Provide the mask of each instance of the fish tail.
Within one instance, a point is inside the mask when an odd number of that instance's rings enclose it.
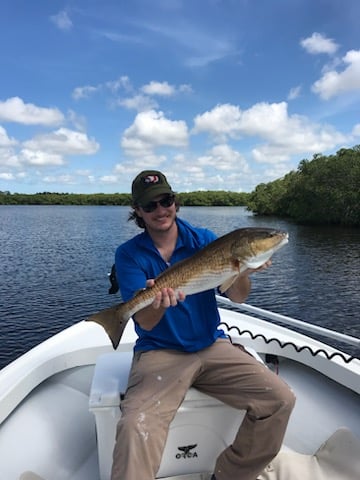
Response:
[[[87,319],[87,321],[92,321],[97,323],[103,327],[108,335],[111,341],[113,348],[116,349],[120,341],[130,316],[127,312],[123,307],[125,304],[123,303],[114,307],[108,308],[94,314]]]

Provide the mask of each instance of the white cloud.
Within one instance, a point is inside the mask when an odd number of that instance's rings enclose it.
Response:
[[[357,90],[360,91],[360,50],[352,50],[347,52],[345,56],[342,59],[342,65],[344,66],[344,70],[340,72],[334,70],[328,71],[317,81],[316,81],[312,87],[313,92],[319,94],[320,97],[326,100],[330,99],[332,97],[348,92]]]
[[[138,113],[133,124],[128,128],[125,131],[120,144],[129,155],[142,155],[151,153],[154,148],[161,146],[183,147],[187,145],[188,139],[188,130],[185,121],[175,121],[167,119],[162,112],[157,112],[154,110]]]
[[[124,178],[125,176],[129,177],[133,177],[138,174],[142,170],[151,169],[155,168],[161,170],[166,174],[164,165],[166,165],[167,159],[166,155],[157,155],[151,152],[137,157],[132,157],[122,162],[117,164],[114,169],[114,173],[118,175],[118,179]]]
[[[355,125],[352,130],[352,135],[356,137],[360,137],[360,123],[359,123]]]
[[[46,183],[52,183],[57,185],[62,184],[69,185],[73,185],[77,183],[76,178],[75,179],[72,175],[66,174],[62,175],[56,176],[46,176],[42,178],[42,181]]]
[[[315,32],[309,37],[301,40],[300,44],[308,53],[313,54],[318,54],[325,53],[329,55],[333,55],[337,50],[339,46],[334,40],[330,39],[319,33]]]
[[[39,150],[32,150],[25,148],[20,151],[21,163],[34,166],[57,166],[64,165],[65,161],[61,155],[54,153],[47,152]]]
[[[109,91],[113,95],[117,94],[119,90],[123,90],[128,93],[133,93],[134,89],[130,82],[129,77],[125,76],[121,76],[117,79],[104,82],[97,85],[88,85],[80,86],[73,89],[72,96],[75,100],[85,99],[99,92],[105,91]]]
[[[152,110],[158,107],[158,103],[154,100],[145,95],[139,94],[129,98],[121,99],[116,102],[117,104],[126,108],[135,110],[139,112],[148,110]]]
[[[239,132],[239,123],[241,120],[242,112],[238,106],[227,104],[222,104],[215,107],[210,111],[197,115],[194,120],[194,125],[193,133],[207,132],[215,136],[225,136],[223,135],[236,136]]]
[[[88,98],[93,94],[99,90],[99,87],[89,86],[91,85],[85,85],[87,86],[77,87],[75,88],[72,93],[72,97],[76,100],[87,98]]]
[[[5,146],[1,144],[8,138],[0,128],[0,165],[10,168],[18,168],[25,165],[46,167],[47,166],[61,166],[66,164],[65,155],[87,155],[96,153],[100,147],[94,139],[89,139],[85,133],[71,130],[65,128],[61,128],[51,133],[38,135],[32,139],[23,142],[17,150],[13,149],[14,144],[18,147],[19,143],[11,140],[9,145]]]
[[[0,178],[1,180],[10,181],[15,180],[16,177],[15,176],[13,173],[7,173],[9,172],[1,173],[0,171]]]
[[[270,104],[265,102],[254,104],[250,109],[242,111],[241,120],[238,126],[241,134],[249,136],[259,136],[266,139],[271,139],[281,137],[287,132],[289,123],[293,121],[297,116],[289,117],[288,115],[286,102],[274,103]]]
[[[216,138],[221,137],[239,138],[241,136],[260,136],[266,138],[271,138],[286,126],[289,120],[287,112],[287,103],[285,102],[271,104],[263,102],[254,105],[247,110],[241,110],[238,106],[227,104],[218,105],[213,109],[195,117],[193,133],[208,132]]]
[[[176,88],[168,83],[169,82],[161,82],[151,81],[150,83],[145,85],[141,88],[142,92],[143,92],[148,95],[170,96],[171,96],[175,94],[176,92]]]
[[[272,164],[267,167],[269,168],[264,169],[260,178],[256,181],[255,185],[259,183],[264,183],[272,181],[275,179],[278,179],[284,177],[288,172],[289,174],[289,167],[287,163],[284,163],[280,162],[278,163]]]
[[[174,42],[182,48],[184,59],[183,61],[186,66],[191,68],[196,67],[204,67],[212,63],[230,56],[238,56],[238,49],[232,37],[225,34],[221,34],[219,30],[215,36],[212,28],[208,29],[199,28],[201,24],[193,24],[174,17],[174,22],[166,24],[149,20],[146,22],[138,22],[138,26],[144,30],[148,30],[157,34],[163,37],[163,41],[170,44]]]
[[[217,105],[214,109],[196,117],[194,121],[195,126],[192,133],[208,132],[217,142],[219,138],[224,139],[228,138],[237,139],[242,136],[258,138],[265,141],[265,143],[253,149],[253,156],[256,161],[272,163],[289,160],[291,154],[310,153],[322,152],[334,147],[338,144],[346,141],[346,137],[330,126],[313,123],[306,117],[298,115],[288,115],[287,102],[275,103],[271,104],[263,102],[254,105],[247,110],[242,110],[237,106],[227,104]]]
[[[17,144],[18,142],[13,138],[9,138],[5,129],[1,126],[0,127],[0,148],[5,147],[13,146]]]
[[[8,146],[0,146],[0,165],[1,167],[12,168],[17,168],[21,167],[21,163],[19,158],[15,150],[12,145]]]
[[[179,93],[183,93],[185,94],[193,92],[192,87],[188,84],[182,84],[178,86],[171,85],[167,82],[162,82],[152,81],[147,84],[141,87],[141,91],[147,95],[152,96],[156,95],[157,96],[161,96],[168,97],[173,96]]]
[[[58,14],[51,16],[50,17],[51,21],[61,30],[65,30],[63,31],[69,30],[72,28],[73,24],[68,14],[64,9],[62,12],[61,10]]]
[[[291,88],[288,95],[287,99],[290,101],[295,99],[299,97],[301,93],[301,86],[297,86],[292,88]]]
[[[107,175],[100,177],[100,182],[107,184],[116,184],[120,181],[119,180],[117,175]]]
[[[105,82],[105,86],[114,93],[121,89],[125,90],[125,91],[129,92],[133,91],[133,88],[131,84],[130,80],[128,76],[121,76],[117,79],[118,80]]]
[[[180,93],[189,94],[193,93],[193,88],[188,84],[181,84],[178,88],[178,90]]]
[[[208,155],[199,157],[197,161],[202,167],[211,166],[221,171],[229,171],[229,172],[240,169],[245,172],[249,171],[248,165],[244,157],[237,151],[233,149],[227,144],[220,144],[215,146],[209,151]]]
[[[209,176],[206,173],[206,169],[200,165],[196,158],[190,160],[181,154],[175,156],[171,165],[171,171],[167,178],[171,180],[171,184],[175,191],[187,191],[199,189],[201,184],[206,180],[206,184],[208,185],[207,181]],[[185,164],[187,168],[184,168]]]
[[[310,123],[302,117],[298,117],[294,116],[285,127],[281,135],[278,135],[275,131],[273,138],[268,142],[253,149],[252,153],[255,160],[260,163],[269,163],[274,164],[288,161],[292,155],[325,152],[336,147],[338,145],[346,142],[350,139],[331,126]]]
[[[92,85],[87,85],[76,87],[72,93],[73,100],[87,99],[100,92],[106,92],[112,96],[108,103],[111,107],[123,107],[130,110],[135,110],[139,112],[150,110],[155,110],[159,108],[159,103],[152,97],[158,97],[169,98],[181,94],[188,94],[192,93],[192,89],[190,85],[186,84],[182,84],[178,86],[170,85],[167,81],[163,82],[151,81],[138,89],[133,87],[128,76],[121,76],[113,81],[107,81],[94,86]],[[123,97],[117,96],[123,91],[129,96]]]
[[[119,105],[129,109],[133,109],[139,112],[158,109],[159,105],[158,103],[153,97],[173,97],[179,94],[187,94],[192,93],[191,85],[183,84],[178,87],[171,85],[167,82],[160,82],[152,81],[147,84],[142,86],[140,89],[140,93],[135,94],[131,97],[120,99],[115,102],[115,105]]]
[[[21,98],[17,97],[13,97],[1,102],[0,100],[0,120],[7,122],[11,122],[29,125],[44,125],[48,126],[61,124],[64,120],[64,116],[57,108],[48,108],[38,107],[31,103],[25,104]]]
[[[162,170],[162,164],[163,166],[168,158],[164,155],[157,155],[150,151],[147,152],[143,151],[137,155],[136,151],[130,159],[123,162],[115,165],[114,172],[118,177],[118,179],[123,178],[126,176],[135,176],[140,170],[157,168]]]
[[[89,97],[99,92],[109,92],[113,95],[116,95],[121,89],[127,93],[134,93],[135,90],[131,84],[130,79],[126,76],[121,76],[117,79],[104,82],[97,85],[88,85],[80,86],[73,89],[72,96],[75,100],[90,98]]]
[[[78,169],[77,171],[76,169],[76,174],[80,176],[89,177],[91,175],[91,171],[87,169]]]
[[[175,154],[164,163],[161,168],[168,177],[175,191],[182,191],[205,190],[210,189],[217,190],[221,189],[237,191],[242,191],[244,185],[248,190],[254,185],[256,174],[251,170],[246,160],[241,153],[233,149],[230,145],[220,144],[212,148],[203,155],[194,155],[188,152],[185,154]]]
[[[24,147],[30,150],[37,151],[51,152],[68,155],[77,154],[87,155],[96,153],[99,148],[99,144],[93,139],[89,139],[85,133],[64,128],[61,128],[51,133],[39,135],[28,141],[24,142]]]
[[[83,131],[85,131],[87,122],[85,117],[76,113],[76,112],[70,109],[67,114],[68,121],[78,130]]]

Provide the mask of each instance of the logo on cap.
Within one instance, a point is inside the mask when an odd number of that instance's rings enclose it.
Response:
[[[152,184],[156,184],[159,183],[159,177],[156,175],[149,175],[143,178],[144,183],[148,185]]]

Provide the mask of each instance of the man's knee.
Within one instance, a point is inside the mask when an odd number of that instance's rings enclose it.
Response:
[[[296,401],[296,397],[293,391],[284,381],[277,377],[277,380],[273,386],[273,388],[270,387],[270,396],[264,399],[264,405],[267,412],[264,416],[270,415],[271,416],[278,414],[280,414],[284,419],[289,417],[295,405]]]
[[[148,435],[148,421],[146,413],[139,411],[136,411],[122,415],[117,425],[117,436],[126,436],[135,434],[139,435],[145,439]]]
[[[290,413],[292,411],[294,407],[296,402],[296,398],[295,394],[291,388],[286,384],[285,385],[281,392],[281,398],[284,408],[289,410]]]

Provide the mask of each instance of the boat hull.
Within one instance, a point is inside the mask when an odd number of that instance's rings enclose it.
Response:
[[[109,476],[112,447],[116,422],[120,414],[119,397],[127,378],[133,346],[136,336],[130,322],[117,352],[113,353],[103,329],[95,324],[80,322],[38,346],[0,372],[0,480],[44,479],[49,480],[106,480]],[[258,352],[260,359],[279,373],[295,392],[297,400],[284,441],[284,448],[302,455],[313,455],[323,443],[342,427],[347,427],[356,438],[360,438],[360,360],[347,361],[350,357],[338,355],[337,350],[307,336],[245,313],[240,313],[220,308],[224,328],[234,340]],[[218,451],[230,442],[242,417],[224,405],[191,389],[172,426],[173,430],[158,478],[181,478],[188,480],[207,480]],[[96,368],[102,372],[101,363],[103,358],[114,355],[126,357],[127,361],[120,362],[123,367],[122,379],[112,391],[112,403],[107,405],[100,401],[96,381]],[[192,456],[178,457],[182,452],[177,448],[181,444],[197,444]],[[196,458],[202,456],[205,463],[195,465]],[[198,426],[197,441],[193,442],[195,431],[194,425]],[[105,365],[105,372],[110,373],[110,367]],[[105,458],[100,447],[106,450]]]

